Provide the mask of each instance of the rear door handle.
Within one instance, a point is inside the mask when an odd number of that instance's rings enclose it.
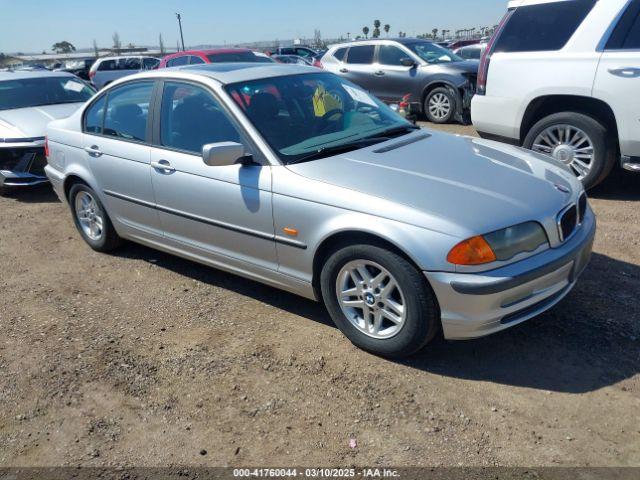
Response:
[[[344,73],[348,73],[349,71],[349,70],[345,68],[341,68],[339,71],[339,72]]]
[[[99,148],[98,146],[94,145],[89,147],[85,147],[84,149],[87,153],[93,157],[99,157],[103,155],[103,153]]]
[[[167,160],[161,160],[157,162],[154,161],[150,163],[151,167],[157,170],[163,171],[165,173],[170,173],[175,172],[175,170]]]
[[[633,78],[640,77],[640,69],[633,67],[628,67],[624,68],[614,69],[609,69],[609,73],[613,75],[625,78]]]
[[[384,76],[385,74],[385,72],[383,71],[378,71],[374,72],[374,75],[379,76]]]

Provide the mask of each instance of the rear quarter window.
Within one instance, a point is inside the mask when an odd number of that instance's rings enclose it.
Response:
[[[496,43],[494,52],[518,52],[555,51],[563,48],[589,13],[595,4],[595,0],[566,0],[547,3],[518,7],[509,19]]]

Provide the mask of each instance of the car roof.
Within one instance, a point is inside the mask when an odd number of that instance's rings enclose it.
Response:
[[[131,58],[137,58],[141,59],[150,58],[157,58],[150,55],[121,55],[119,56],[111,56],[101,57],[97,59],[96,58],[96,63],[102,61],[109,60],[113,60]]]
[[[175,77],[180,77],[180,73],[203,76],[210,78],[224,85],[229,84],[248,81],[272,78],[290,75],[326,73],[325,71],[309,66],[289,64],[269,63],[239,63],[230,62],[228,63],[219,63],[203,64],[175,67],[151,71],[132,76],[124,77],[122,81],[116,82],[119,84],[125,81],[133,79],[163,77],[175,75]]]
[[[508,2],[508,9],[512,9],[517,8],[522,6],[526,6],[547,3],[553,3],[558,2],[564,0],[512,0]]]
[[[354,46],[371,44],[386,43],[390,42],[397,43],[404,45],[412,44],[417,42],[434,43],[434,42],[427,40],[418,38],[408,37],[395,37],[390,38],[386,38],[364,39],[355,40],[338,44],[333,44],[330,48],[334,49],[339,48]]]
[[[0,81],[13,80],[17,80],[37,78],[49,78],[62,77],[77,78],[76,76],[70,73],[65,72],[61,71],[54,72],[46,70],[18,71],[14,71],[10,70],[6,71],[0,72]]]

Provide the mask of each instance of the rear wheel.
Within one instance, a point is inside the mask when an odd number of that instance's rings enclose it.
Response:
[[[587,115],[575,112],[562,112],[545,117],[534,125],[527,134],[524,143],[525,148],[547,155],[566,165],[579,180],[584,184],[585,188],[590,188],[598,184],[608,175],[615,164],[615,148],[608,134],[605,126],[595,119]]]
[[[369,245],[356,245],[342,248],[329,257],[322,270],[321,285],[324,302],[335,323],[354,345],[376,354],[391,357],[399,357],[409,355],[419,350],[434,337],[440,328],[439,311],[434,295],[420,271],[400,255],[380,247]]]
[[[448,87],[439,87],[432,90],[425,99],[424,106],[424,112],[430,122],[441,124],[449,123],[455,115],[457,104],[456,96]]]
[[[107,252],[116,248],[122,244],[122,241],[116,232],[102,204],[93,190],[88,186],[81,183],[77,183],[71,187],[69,194],[69,204],[71,208],[75,225],[86,243],[93,249],[100,252]]]

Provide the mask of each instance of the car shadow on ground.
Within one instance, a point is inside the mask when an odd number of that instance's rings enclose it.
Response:
[[[3,196],[12,200],[23,203],[57,203],[60,201],[49,184],[30,187],[12,189],[5,192]]]
[[[443,376],[568,393],[581,393],[599,389],[632,377],[640,372],[640,307],[636,301],[640,296],[640,267],[616,260],[599,254],[594,254],[591,263],[572,292],[555,308],[536,318],[495,335],[475,340],[459,341],[436,340],[421,352],[397,363],[415,369]],[[322,305],[240,277],[133,244],[129,244],[117,252],[121,257],[145,260],[184,276],[246,296],[307,319],[332,327],[333,323]]]
[[[600,184],[592,189],[588,193],[589,197],[597,199],[611,200],[634,201],[640,200],[640,173],[629,172],[618,168],[611,173],[611,175]]]

